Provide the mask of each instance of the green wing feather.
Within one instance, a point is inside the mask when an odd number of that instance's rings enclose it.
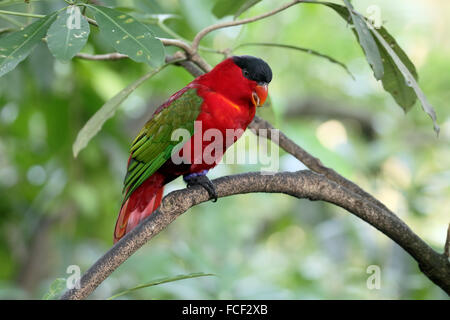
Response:
[[[194,132],[194,123],[199,114],[203,99],[197,95],[196,89],[192,88],[187,90],[179,97],[172,102],[149,120],[133,142],[130,151],[132,157],[129,163],[124,183],[124,193],[126,192],[124,201],[149,177],[161,167],[171,156],[172,150],[180,141],[172,141],[171,136],[173,131],[180,128],[188,130],[192,136]]]

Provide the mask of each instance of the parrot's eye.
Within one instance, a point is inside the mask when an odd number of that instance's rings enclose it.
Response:
[[[249,76],[249,72],[245,69],[244,68],[243,73],[244,77],[248,78]]]

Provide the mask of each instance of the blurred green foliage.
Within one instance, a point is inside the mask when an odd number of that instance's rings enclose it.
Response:
[[[354,181],[385,203],[437,250],[442,251],[449,219],[450,197],[450,111],[446,106],[450,96],[450,60],[450,23],[443,18],[450,13],[450,4],[444,0],[360,1],[352,3],[363,14],[372,4],[380,7],[382,20],[417,67],[420,84],[437,111],[441,134],[438,140],[432,131],[429,118],[421,111],[418,102],[406,116],[374,78],[360,48],[345,22],[329,10],[313,5],[298,5],[280,14],[249,25],[216,31],[205,38],[201,45],[220,50],[248,42],[275,42],[311,48],[345,63],[356,78],[356,82],[339,66],[302,52],[269,47],[242,47],[232,53],[257,55],[271,64],[275,76],[270,86],[272,110],[265,110],[270,120],[296,142],[335,170]],[[56,278],[67,278],[67,265],[79,265],[83,272],[112,245],[112,232],[120,206],[122,185],[130,142],[157,106],[192,79],[186,71],[176,66],[166,68],[131,95],[76,160],[70,150],[78,131],[103,103],[148,71],[150,67],[127,60],[107,62],[75,59],[65,64],[56,61],[42,42],[26,60],[0,80],[0,298],[42,298]],[[94,292],[91,298],[105,298],[154,279],[199,272],[212,273],[218,277],[197,278],[169,283],[131,292],[121,298],[152,299],[330,299],[377,298],[390,299],[445,299],[446,295],[421,274],[414,260],[384,235],[345,211],[328,204],[294,199],[284,195],[250,194],[222,199],[193,208],[130,258]],[[105,5],[137,8],[146,14],[167,13],[176,15],[165,24],[185,39],[190,39],[202,28],[218,20],[211,12],[215,2],[204,0],[136,1],[130,0],[105,1]],[[105,53],[114,51],[92,27],[89,42],[82,52]],[[259,169],[258,165],[220,165],[210,173],[211,177]],[[66,5],[62,0],[31,1],[31,10],[36,13],[47,13]],[[366,285],[369,265],[381,266],[381,290],[369,290]],[[253,16],[274,8],[275,1],[264,0],[246,11],[242,17]],[[280,152],[280,170],[297,170],[304,167],[289,155]],[[27,12],[27,5],[18,1],[10,6],[0,1],[0,9]],[[214,66],[224,56],[201,50],[202,55]],[[166,188],[166,192],[185,186],[177,179]],[[0,29],[16,27],[0,15]],[[152,29],[158,36],[171,37],[155,24]],[[29,23],[29,18],[13,17],[18,24]],[[319,113],[319,105],[325,105],[324,111]]]

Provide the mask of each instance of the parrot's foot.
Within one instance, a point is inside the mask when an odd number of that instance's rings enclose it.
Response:
[[[204,170],[197,173],[193,173],[189,174],[183,176],[183,180],[186,182],[188,187],[193,187],[191,186],[199,185],[203,187],[208,193],[212,199],[213,202],[217,202],[218,196],[214,186],[210,179],[206,176],[208,170]]]

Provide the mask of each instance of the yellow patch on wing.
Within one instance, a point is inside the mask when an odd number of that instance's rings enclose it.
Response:
[[[222,95],[219,95],[226,103],[235,109],[239,111],[241,110],[241,107],[237,104],[233,102],[227,98]]]

